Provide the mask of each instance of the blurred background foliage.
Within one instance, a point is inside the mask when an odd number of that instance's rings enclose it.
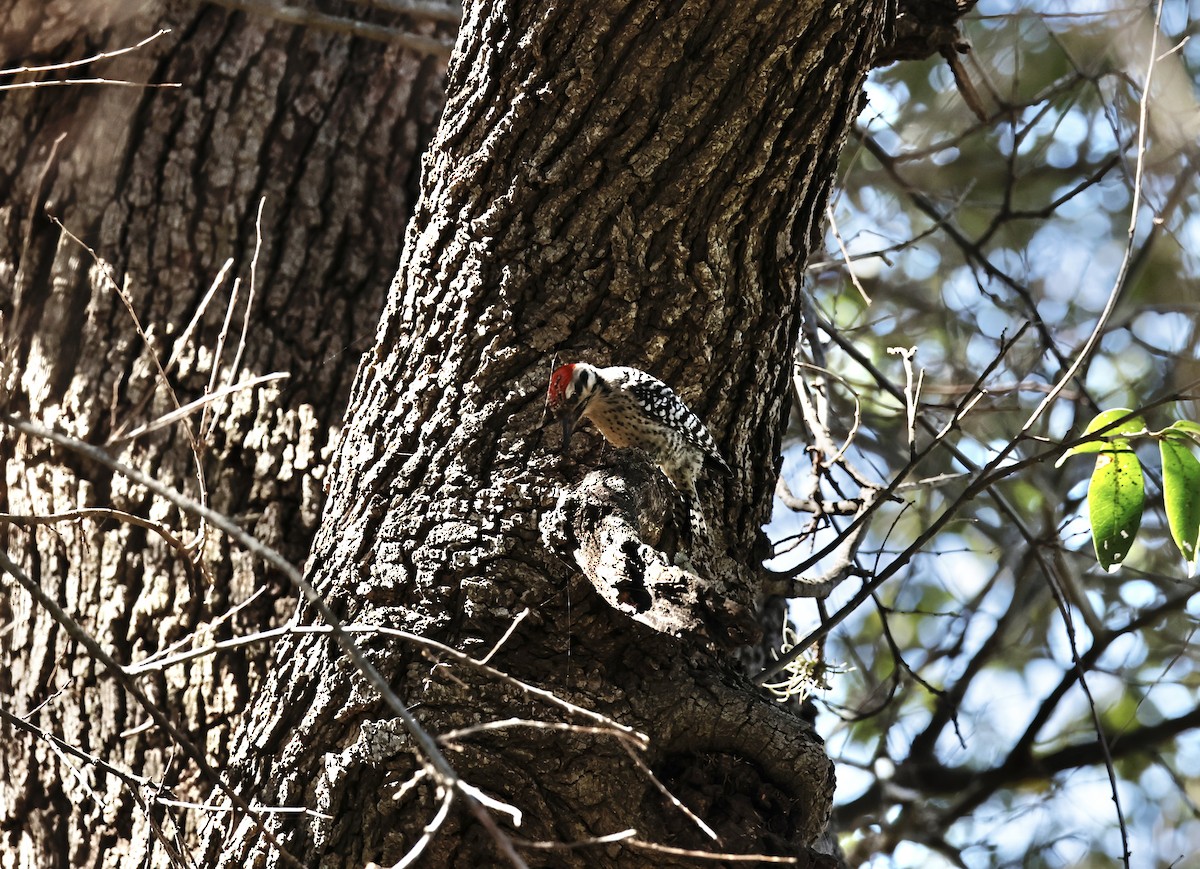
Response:
[[[833,197],[825,257],[807,268],[813,306],[801,358],[796,377],[801,391],[820,379],[829,393],[832,442],[851,440],[843,461],[855,474],[821,467],[812,432],[796,415],[785,451],[784,479],[791,490],[852,499],[864,479],[883,485],[905,471],[911,456],[903,359],[888,348],[915,348],[914,370],[922,373],[915,444],[921,450],[968,397],[978,401],[906,476],[895,498],[874,514],[847,578],[822,607],[836,612],[867,580],[902,559],[903,566],[831,633],[824,647],[828,688],[817,693],[818,727],[839,767],[837,820],[850,865],[874,867],[1121,866],[1127,843],[1131,866],[1200,866],[1200,653],[1195,642],[1200,590],[1171,542],[1161,504],[1156,443],[1140,444],[1149,497],[1140,535],[1125,565],[1110,575],[1098,568],[1087,525],[1086,486],[1093,462],[1084,455],[1055,468],[1055,444],[1078,434],[1099,409],[1143,406],[1151,429],[1180,418],[1200,420],[1196,329],[1200,303],[1199,107],[1200,0],[1124,5],[1117,0],[983,0],[961,23],[973,49],[959,60],[970,86],[959,86],[945,57],[876,70]],[[770,530],[777,545],[776,569],[794,565],[846,531],[848,518],[789,511],[781,501]],[[1114,303],[1097,348],[1025,433],[1025,422],[1079,354],[1110,299]],[[1005,464],[1046,456],[1004,475],[974,497],[955,503],[986,463],[1011,444]],[[815,603],[799,600],[791,611],[801,637],[823,618]],[[942,530],[915,556],[903,550],[937,520]],[[1119,793],[1124,832],[1112,796],[1110,769]]]

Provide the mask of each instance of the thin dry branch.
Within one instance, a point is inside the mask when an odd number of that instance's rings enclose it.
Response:
[[[688,858],[693,860],[718,862],[800,866],[812,866],[812,858],[781,857],[761,854],[738,854],[718,852],[711,852],[663,845],[634,838],[627,838],[620,841],[620,845],[642,851]]]
[[[532,841],[514,838],[514,844],[526,849],[551,851],[574,850],[617,843],[641,851],[705,861],[716,861],[730,863],[749,863],[773,865],[810,866],[815,864],[811,857],[800,858],[774,856],[762,854],[738,854],[679,848],[638,839],[636,830],[632,828],[610,834],[569,842]],[[831,860],[830,866],[835,865]]]
[[[210,0],[215,4],[230,9],[259,15],[293,25],[349,35],[370,40],[396,44],[415,52],[448,59],[453,47],[452,43],[387,26],[336,16],[288,5],[260,0]]]
[[[596,722],[609,729],[617,731],[643,748],[650,743],[647,736],[600,713],[581,707],[550,692],[522,681],[464,653],[435,640],[398,629],[369,624],[351,623],[341,626],[346,633],[391,637],[422,646],[457,663],[471,668],[565,711]],[[217,641],[205,646],[163,658],[153,657],[127,668],[131,674],[138,674],[152,670],[160,670],[224,650],[255,643],[272,641],[288,635],[334,634],[333,628],[328,625],[293,625],[282,626],[243,637]]]
[[[128,786],[134,794],[138,794],[141,788],[148,786],[153,783],[150,778],[139,775],[110,763],[97,756],[93,755],[34,724],[25,718],[0,707],[0,719],[10,725],[50,744],[55,750],[69,755],[114,776]]]
[[[13,75],[65,70],[120,56],[140,49],[164,35],[171,32],[169,28],[163,28],[133,45],[110,51],[97,53],[86,58],[46,65],[36,66],[23,66],[0,69],[0,75]]]
[[[438,736],[438,741],[444,745],[456,743],[475,735],[516,728],[567,732],[588,735],[607,735],[630,741],[638,749],[645,748],[645,743],[623,730],[607,726],[593,726],[577,725],[564,722],[551,722],[531,719],[509,718],[456,729]]]
[[[203,519],[254,554],[282,572],[305,597],[325,622],[324,627],[332,634],[354,665],[398,717],[423,755],[432,777],[439,786],[458,790],[472,812],[494,838],[497,846],[516,867],[524,867],[525,863],[515,852],[507,835],[497,827],[482,805],[449,763],[436,741],[420,724],[355,642],[322,596],[294,565],[273,549],[260,542],[224,515],[164,485],[152,477],[111,457],[106,451],[33,422],[0,411],[0,422],[30,437],[51,442],[120,474],[171,502],[178,508]],[[0,552],[0,567],[24,579],[22,583],[91,654],[105,664],[159,724],[176,738],[206,775],[226,793],[234,804],[249,813],[250,806],[227,786],[190,740],[155,707],[127,673],[76,623],[8,558],[6,553]],[[266,837],[284,853],[286,859],[298,866],[303,865],[284,850],[258,819],[250,815]]]
[[[205,754],[149,697],[92,636],[10,558],[7,552],[0,548],[0,569],[9,574],[66,632],[73,640],[81,645],[92,659],[102,666],[104,671],[124,689],[171,738],[209,781],[249,818],[259,832],[276,848],[287,863],[302,869],[303,863],[283,847],[252,807],[226,782],[224,778],[209,762]]]
[[[438,811],[430,821],[423,829],[422,834],[409,850],[391,869],[406,869],[414,864],[420,857],[441,828],[448,816],[453,803],[456,792],[452,789],[444,789]],[[368,869],[376,864],[368,864]]]
[[[10,75],[14,76],[67,70],[113,58],[138,50],[171,31],[167,29],[162,29],[133,45],[111,51],[98,53],[83,59],[39,66],[23,66],[0,69],[0,76]],[[83,79],[46,80],[12,83],[0,85],[0,91],[52,87],[96,84],[142,88],[178,88],[182,83],[150,83],[95,77]]]
[[[176,340],[171,354],[163,369],[169,373],[180,358],[190,339],[217,290],[224,281],[234,262],[233,257],[228,257],[222,265],[186,327]]]
[[[122,302],[155,370],[157,382],[164,388],[176,410],[180,409],[181,405],[155,349],[143,327],[129,295],[116,280],[111,267],[96,251],[76,236],[55,216],[48,215],[50,220],[70,239],[89,253],[101,275]],[[191,426],[185,426],[184,430],[192,452],[194,471],[202,504],[206,504],[208,496],[204,467],[201,457],[201,446]],[[202,523],[198,536],[203,538],[204,530]]]
[[[358,3],[389,12],[428,20],[457,25],[462,21],[462,5],[456,2],[439,2],[439,0],[354,0]]]
[[[272,806],[255,803],[254,809],[264,814],[283,814],[302,815],[324,820],[332,820],[333,816],[326,814],[304,806]],[[155,801],[163,805],[194,810],[210,814],[221,814],[233,811],[232,807],[163,798],[159,798]]]
[[[635,753],[628,745],[622,745],[627,754],[642,773],[668,802],[695,824],[700,831],[713,841],[720,844],[720,839],[717,833],[706,823],[701,819],[665,786],[640,756]]]
[[[17,83],[0,85],[0,91],[91,85],[101,85],[147,89],[164,89],[182,87],[181,83],[157,83],[101,78],[85,78],[83,79],[55,80]]]
[[[229,395],[274,381],[289,378],[290,374],[286,372],[274,372],[266,375],[249,378],[240,382],[224,386],[213,392],[209,392],[197,399],[181,406],[157,419],[142,425],[108,441],[109,445],[131,441],[137,438],[169,426],[195,412],[206,408],[214,402]]]
[[[224,350],[238,300],[241,283],[240,277],[235,277],[230,290],[230,296],[214,350],[208,382],[205,388],[205,396],[216,391],[221,372]],[[215,414],[211,414],[211,406],[206,402],[202,409],[202,415],[197,427],[200,439],[206,442],[210,440],[215,427]],[[230,377],[237,376],[232,371]],[[202,499],[202,503],[207,503],[207,499]]]
[[[233,361],[229,369],[229,376],[231,380],[237,376],[246,347],[250,318],[257,292],[257,268],[262,246],[262,217],[265,206],[266,197],[262,196],[259,202],[255,222],[255,245],[250,264],[249,287],[238,344]],[[217,421],[214,415],[210,434]]]
[[[55,514],[33,515],[20,515],[0,513],[0,523],[7,523],[22,527],[29,527],[75,521],[88,518],[110,519],[144,528],[157,534],[183,557],[188,565],[194,565],[191,552],[185,543],[163,524],[120,510],[109,508],[82,508]]]
[[[854,261],[847,248],[838,229],[832,205],[828,204],[826,208],[826,216],[838,247],[842,254],[844,267],[849,275],[854,286],[858,291],[864,302],[868,307],[873,302],[861,282],[854,268]]]
[[[632,828],[610,834],[567,842],[543,841],[532,841],[514,837],[514,842],[520,847],[533,850],[575,850],[618,842],[635,837],[638,832]]]
[[[481,664],[487,664],[507,642],[511,637],[520,623],[528,616],[530,612],[529,608],[525,608],[515,616],[505,632],[489,651],[480,661]]]
[[[67,756],[73,757],[117,778],[127,788],[135,803],[148,819],[152,833],[169,857],[172,866],[189,866],[188,861],[184,859],[184,849],[181,842],[171,842],[151,812],[149,803],[171,807],[175,802],[156,793],[152,796],[147,795],[153,790],[161,790],[162,784],[114,765],[71,744],[27,720],[0,707],[0,720],[43,741],[65,762]],[[98,804],[105,805],[104,801],[96,797]]]
[[[171,644],[151,654],[148,658],[144,659],[135,666],[127,665],[126,670],[132,674],[145,670],[151,669],[150,662],[176,654],[179,649],[193,642],[200,627],[190,632]],[[204,628],[211,632],[234,617],[239,612],[252,604],[268,590],[268,586],[262,585],[244,599],[224,612],[221,616],[204,623]]]
[[[983,385],[1007,353],[1020,339],[1029,324],[1025,324],[1012,339],[1004,342],[1000,350],[976,380],[975,386],[958,404],[949,421],[939,429],[921,417],[921,423],[932,435],[930,442],[910,456],[909,461],[893,475],[887,485],[880,487],[866,507],[842,534],[849,535],[859,530],[882,504],[892,497],[896,489],[925,457],[947,441],[949,435],[986,391]],[[843,546],[843,541],[838,537],[795,567],[780,573],[776,577],[789,579],[802,576],[805,571]],[[893,386],[895,395],[907,404],[908,396],[902,389]],[[780,661],[778,670],[766,675],[771,676],[780,672],[785,661]],[[880,373],[881,381],[892,386]],[[799,655],[803,649],[798,649],[794,652]],[[830,325],[831,334],[835,331]]]

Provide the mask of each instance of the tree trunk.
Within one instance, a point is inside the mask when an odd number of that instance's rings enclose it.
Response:
[[[320,514],[325,470],[356,365],[374,330],[414,197],[418,162],[443,102],[444,63],[436,57],[188,2],[47,4],[41,0],[3,0],[3,58],[8,66],[57,64],[132,45],[164,26],[172,31],[132,53],[76,69],[24,74],[19,81],[96,77],[182,84],[178,90],[79,85],[6,91],[0,133],[0,300],[3,314],[3,408],[113,449],[125,462],[208,503],[293,559],[304,559]],[[126,693],[8,575],[0,574],[0,706],[115,767],[151,778],[162,787],[141,794],[101,767],[68,757],[6,720],[0,727],[0,866],[168,866],[170,849],[192,851],[202,813],[140,801],[158,795],[201,801],[212,787]],[[117,474],[8,429],[0,442],[5,466],[0,511],[25,516],[70,515],[49,525],[0,524],[7,553],[121,662],[136,662],[195,633],[199,644],[268,627],[294,610],[293,589],[225,539]],[[271,659],[263,646],[150,672],[139,681],[154,700],[222,766],[233,715],[248,703]],[[129,441],[120,437],[216,387],[281,370],[291,377],[237,392],[180,422]],[[52,215],[108,264],[105,270],[47,216]],[[90,508],[116,509],[159,525],[149,529],[110,512],[73,513]],[[147,337],[143,342],[115,287],[125,293]],[[250,289],[260,197],[262,243]],[[204,301],[227,257],[234,263],[210,300]],[[431,35],[435,24],[412,25]]]
[[[493,1],[469,4],[451,69],[447,108],[426,164],[420,197],[374,350],[363,360],[331,471],[330,496],[309,564],[309,577],[343,619],[412,631],[483,657],[526,607],[530,612],[491,662],[508,673],[649,735],[645,761],[660,781],[721,835],[715,844],[663,794],[612,735],[511,726],[455,738],[449,760],[467,783],[523,811],[519,829],[498,814],[500,826],[525,839],[569,842],[635,829],[638,841],[729,852],[791,855],[817,862],[809,847],[825,828],[832,791],[832,767],[810,725],[752,688],[725,647],[743,641],[776,477],[799,309],[799,269],[815,244],[837,158],[885,23],[883,3],[708,3],[697,0],[524,4]],[[406,731],[328,636],[285,639],[237,738],[232,773],[244,796],[265,805],[309,807],[323,816],[270,815],[266,826],[301,864],[333,867],[396,862],[417,840],[440,801],[428,778],[410,782],[423,763]],[[546,379],[556,363],[575,360],[638,366],[671,383],[708,424],[736,475],[703,485],[715,545],[676,552],[669,486],[641,458],[580,432],[567,462],[544,410]],[[470,667],[437,665],[417,647],[392,636],[360,637],[359,643],[432,734],[509,718],[589,724]],[[461,807],[439,828],[420,866],[493,866],[503,862],[493,838]],[[521,849],[531,865],[592,867],[691,864],[628,842],[555,851]],[[227,866],[278,864],[277,846],[245,820],[210,832],[206,858]]]

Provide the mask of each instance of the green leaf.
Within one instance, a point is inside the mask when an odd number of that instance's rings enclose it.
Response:
[[[1193,422],[1188,420],[1177,420],[1163,432],[1166,436],[1185,441],[1190,444],[1196,445],[1200,445],[1200,423]]]
[[[1126,443],[1112,443],[1097,458],[1088,491],[1090,519],[1096,553],[1100,565],[1110,572],[1118,568],[1132,546],[1140,525],[1144,502],[1144,482],[1140,463],[1132,449]]]
[[[1108,428],[1099,439],[1086,442],[1071,448],[1058,459],[1055,466],[1061,466],[1066,459],[1072,456],[1082,454],[1100,453],[1117,448],[1128,448],[1128,441],[1117,437],[1118,435],[1139,433],[1147,429],[1145,423],[1141,416],[1129,416],[1134,412],[1127,408],[1115,408],[1102,412],[1094,417],[1085,430],[1084,436]],[[1130,417],[1117,425],[1112,424],[1124,417]]]
[[[1160,441],[1163,475],[1163,493],[1170,531],[1177,546],[1188,563],[1190,573],[1196,562],[1197,539],[1200,534],[1200,463],[1189,448],[1193,442],[1186,427],[1199,428],[1196,424],[1185,421],[1178,421],[1164,432],[1164,438]],[[1173,431],[1184,432],[1177,435]]]

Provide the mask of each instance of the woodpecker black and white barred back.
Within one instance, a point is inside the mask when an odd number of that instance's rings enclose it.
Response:
[[[567,452],[573,429],[581,418],[587,417],[613,446],[640,448],[659,467],[686,503],[693,539],[708,539],[708,527],[699,504],[696,482],[707,460],[728,474],[732,473],[702,421],[692,412],[666,384],[645,372],[629,367],[598,368],[585,363],[573,363],[558,367],[550,377],[548,400],[551,412],[560,418],[563,431],[563,453]]]

